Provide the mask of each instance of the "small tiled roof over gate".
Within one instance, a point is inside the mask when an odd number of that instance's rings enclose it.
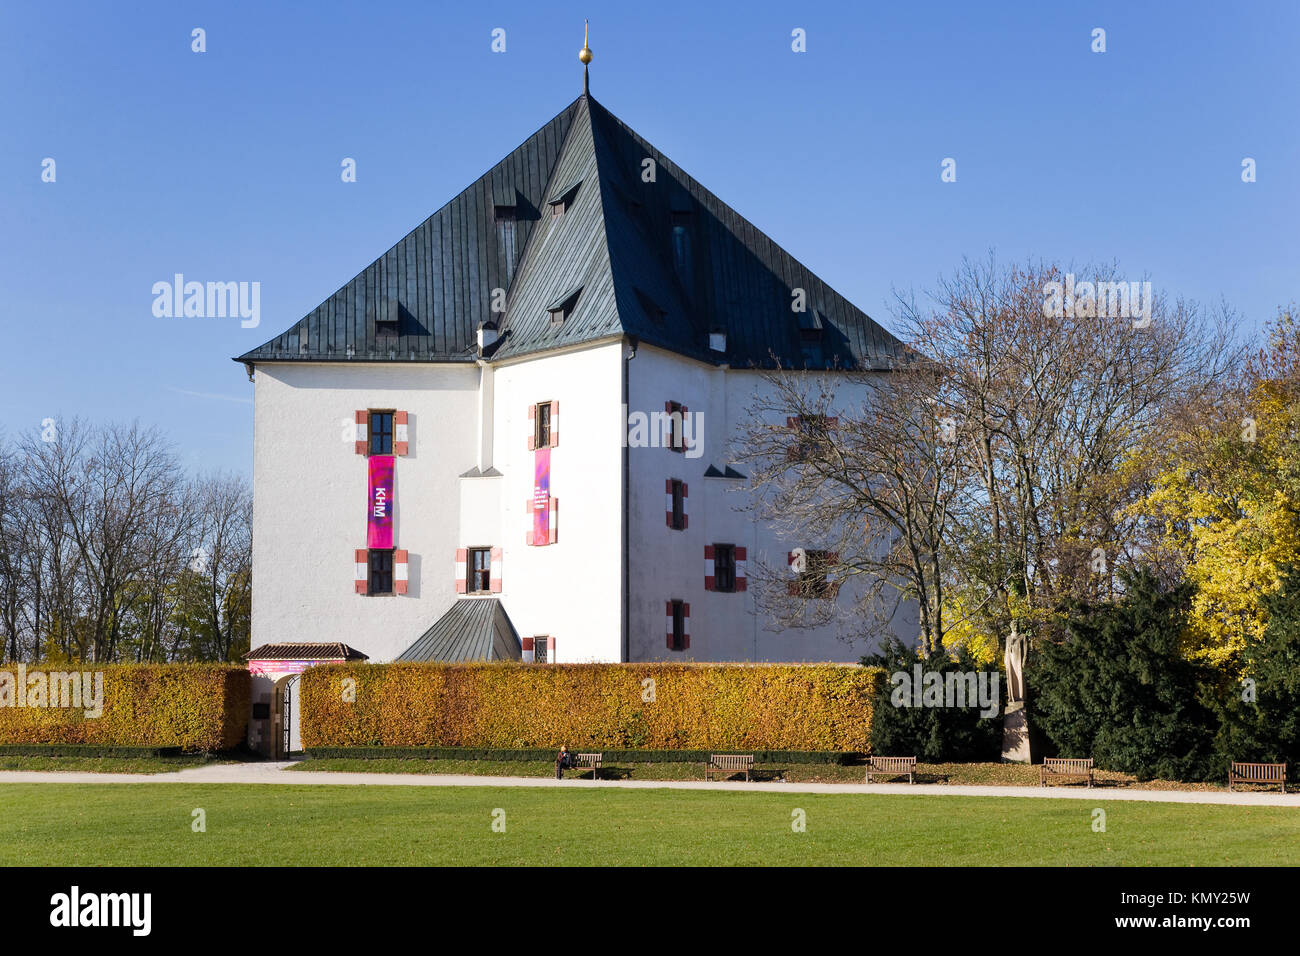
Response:
[[[312,643],[272,643],[262,645],[244,655],[245,659],[262,661],[273,660],[310,660],[329,661],[368,660],[368,656],[341,642],[328,642]]]

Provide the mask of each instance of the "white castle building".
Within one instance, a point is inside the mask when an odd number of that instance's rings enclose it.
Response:
[[[271,678],[314,661],[359,653],[374,661],[514,658],[539,662],[750,661],[854,661],[873,648],[833,627],[778,631],[757,611],[746,569],[760,558],[782,566],[793,549],[818,543],[786,540],[742,507],[746,480],[728,453],[738,426],[771,368],[882,370],[898,355],[898,341],[585,93],[286,332],[238,358],[255,382],[254,531],[251,660]],[[791,309],[795,289],[807,298],[805,312]]]

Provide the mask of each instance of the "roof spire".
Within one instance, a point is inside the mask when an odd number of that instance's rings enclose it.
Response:
[[[580,61],[584,64],[584,79],[583,92],[584,96],[588,95],[589,89],[588,70],[587,66],[593,58],[593,54],[588,44],[588,29],[587,20],[584,18],[584,46],[579,52],[578,56]]]

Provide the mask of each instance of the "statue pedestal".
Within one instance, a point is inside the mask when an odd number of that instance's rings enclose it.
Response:
[[[1004,731],[1002,751],[1002,762],[1031,763],[1027,718],[1023,700],[1007,704],[1004,715]]]

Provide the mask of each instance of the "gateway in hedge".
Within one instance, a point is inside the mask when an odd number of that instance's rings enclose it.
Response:
[[[424,648],[484,646],[487,656],[549,662],[732,661],[854,661],[871,648],[832,627],[785,632],[770,630],[756,611],[746,569],[758,559],[780,567],[818,544],[779,538],[774,528],[743,511],[745,479],[728,446],[767,371],[778,366],[825,374],[886,372],[902,354],[899,342],[593,99],[585,93],[286,332],[239,357],[255,384],[253,643],[340,642],[380,661],[423,656]],[[495,600],[491,625],[502,640],[422,639],[465,600]],[[450,616],[480,630],[487,618],[461,609]],[[845,402],[863,400],[846,385]]]

